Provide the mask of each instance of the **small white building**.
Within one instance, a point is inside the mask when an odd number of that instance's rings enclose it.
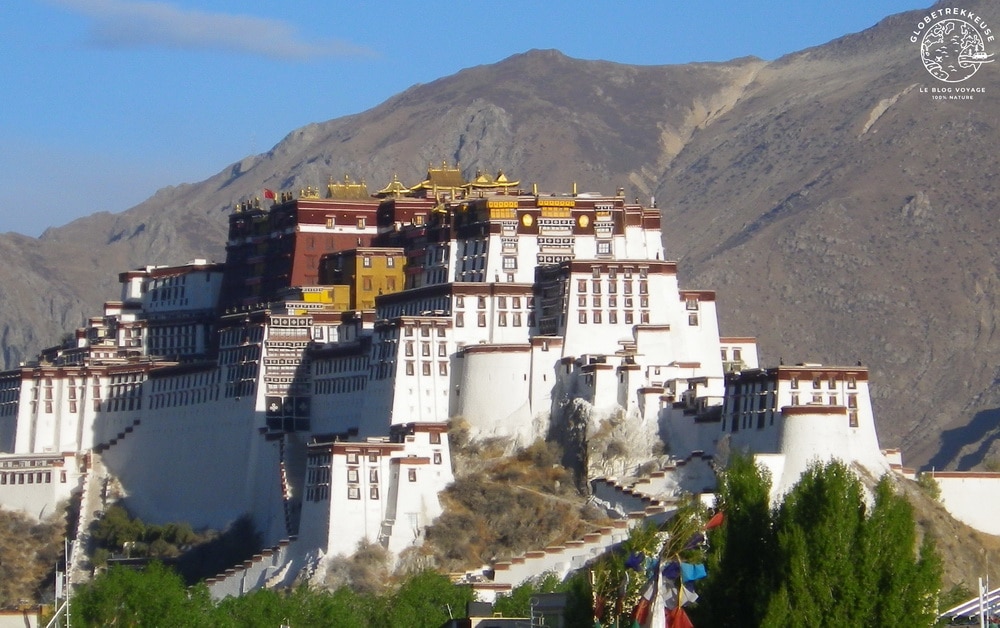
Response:
[[[122,305],[136,310],[136,325],[122,325],[118,340],[120,345],[142,350],[143,355],[164,356],[175,359],[193,356],[206,356],[211,350],[214,339],[215,310],[221,292],[224,264],[197,259],[183,265],[175,266],[151,266],[123,273],[119,277],[122,287]]]
[[[426,527],[443,511],[437,494],[454,480],[445,423],[411,423],[394,426],[391,437],[351,441],[318,442],[308,446],[305,492],[297,542],[303,547],[317,550],[322,555],[352,554],[361,541],[381,544],[395,554],[422,540]]]
[[[868,369],[862,366],[847,367],[801,364],[767,369],[750,369],[727,374],[725,402],[722,412],[720,441],[730,449],[752,452],[771,470],[774,496],[781,496],[794,485],[810,464],[836,459],[859,464],[878,478],[891,470],[889,461],[879,448],[868,386]]]
[[[0,505],[6,509],[23,511],[39,519],[43,519],[54,513],[56,505],[69,499],[72,493],[79,489],[84,463],[83,457],[72,451],[55,455],[33,454],[22,455],[10,454],[0,454]]]

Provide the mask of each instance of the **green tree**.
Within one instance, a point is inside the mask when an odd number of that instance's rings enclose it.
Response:
[[[384,608],[384,621],[379,621],[376,616],[374,625],[382,625],[403,628],[437,628],[449,619],[449,609],[452,616],[463,617],[468,602],[474,599],[471,587],[455,585],[447,576],[428,570],[410,576],[390,598]]]
[[[890,627],[926,626],[934,623],[936,615],[936,595],[940,587],[942,566],[931,536],[925,536],[919,549],[911,504],[895,492],[888,477],[883,477],[875,488],[874,505],[871,517],[866,521],[863,543],[863,557],[866,561],[864,573],[867,577],[865,589],[874,592],[873,599],[877,601],[871,608],[871,616],[875,625]]]
[[[292,606],[289,602],[289,596],[273,590],[261,589],[240,597],[230,597],[220,600],[211,613],[212,621],[208,624],[220,628],[230,627],[235,628],[273,627],[279,626],[290,620],[289,615]]]
[[[127,511],[122,507],[115,505],[106,509],[102,517],[93,523],[92,538],[103,546],[112,550],[120,550],[125,543],[139,541],[144,537],[145,527],[141,520],[130,518]]]
[[[318,621],[309,622],[302,625],[323,625],[336,626],[340,628],[364,628],[375,625],[374,618],[384,615],[385,598],[369,595],[360,595],[347,587],[343,587],[330,594],[313,594],[306,601],[305,606],[309,612],[311,617],[315,617]]]
[[[776,539],[770,508],[771,479],[767,470],[757,465],[750,455],[734,455],[725,471],[720,475],[717,492],[716,508],[724,513],[725,523],[708,532],[711,550],[707,559],[708,577],[699,590],[701,596],[698,607],[692,614],[698,617],[701,624],[719,626],[758,625],[765,615],[770,594],[774,590],[773,566],[775,558]]]
[[[493,606],[494,613],[499,613],[504,617],[529,617],[531,610],[531,599],[533,595],[551,593],[564,589],[558,577],[552,573],[546,573],[541,576],[531,579],[512,589],[511,594],[498,596]]]
[[[153,562],[141,571],[120,567],[114,567],[82,588],[73,598],[71,611],[76,626],[133,626],[174,628],[193,627],[206,625],[211,602],[207,589],[201,585],[188,589],[179,576],[158,562]]]
[[[316,590],[304,585],[289,591],[259,590],[241,597],[230,597],[219,602],[212,612],[211,621],[205,624],[220,628],[273,628],[280,625],[303,626],[334,626],[338,628],[363,628],[380,624],[372,618],[384,616],[384,598],[371,594],[358,594],[345,586],[332,593],[322,590]]]
[[[720,481],[719,504],[725,514],[725,524],[710,534],[709,578],[703,587],[696,618],[707,625],[735,625],[779,627],[932,626],[935,618],[934,603],[940,585],[941,565],[930,537],[918,546],[912,506],[895,491],[890,477],[881,478],[870,501],[859,478],[841,461],[811,466],[777,509],[768,509],[767,497],[770,487],[767,477],[748,457],[735,456]]]
[[[855,475],[842,463],[836,461],[824,466],[812,465],[785,498],[777,513],[776,522],[780,587],[788,597],[787,605],[771,603],[762,626],[872,625],[862,619],[868,616],[871,593],[863,589],[862,532],[865,519],[865,507],[863,487]]]
[[[567,626],[593,626],[594,616],[594,593],[591,584],[589,570],[579,570],[568,577],[563,584],[563,589],[568,595],[567,604],[564,614]]]
[[[194,544],[199,540],[197,535],[193,530],[190,524],[185,522],[179,523],[167,523],[164,527],[164,539],[168,542],[182,548]]]

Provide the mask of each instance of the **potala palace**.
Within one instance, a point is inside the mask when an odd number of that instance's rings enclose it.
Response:
[[[414,187],[395,180],[377,193],[348,178],[297,193],[264,191],[264,199],[240,203],[230,217],[225,263],[196,260],[180,266],[150,266],[121,273],[122,294],[64,344],[43,351],[37,361],[0,374],[0,505],[43,517],[74,492],[82,491],[80,535],[108,498],[110,478],[132,512],[148,522],[182,521],[220,529],[247,512],[270,549],[209,582],[217,597],[286,581],[325,556],[351,553],[364,538],[397,553],[418,542],[442,508],[437,494],[453,480],[446,424],[461,416],[475,436],[505,436],[525,445],[570,422],[593,434],[609,423],[632,448],[614,457],[588,460],[594,496],[623,517],[620,525],[558,548],[546,548],[494,565],[474,581],[496,590],[542,571],[577,567],[621,535],[631,519],[664,516],[677,494],[712,492],[715,464],[735,449],[748,449],[773,471],[776,495],[791,487],[811,461],[838,457],[879,475],[902,468],[899,451],[880,451],[871,408],[867,368],[806,364],[760,368],[754,337],[720,335],[714,291],[679,287],[676,264],[664,255],[659,210],[624,198],[588,193],[542,195],[499,173],[466,180],[457,167],[440,166]],[[938,474],[946,504],[956,516],[987,532],[998,533],[996,518],[977,520],[974,505],[995,481],[991,474]],[[636,485],[616,481],[652,459],[662,468]]]

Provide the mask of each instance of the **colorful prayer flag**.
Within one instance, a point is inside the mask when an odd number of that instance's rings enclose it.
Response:
[[[724,518],[723,511],[719,511],[714,514],[706,524],[704,528],[705,530],[709,530],[722,525]]]
[[[645,625],[649,619],[652,606],[652,602],[655,592],[657,584],[655,580],[650,580],[642,592],[633,614],[634,620],[640,625]]]
[[[701,579],[707,577],[707,572],[704,564],[692,564],[681,562],[681,574],[683,582],[689,582]]]
[[[668,628],[694,628],[693,624],[682,607],[678,607],[666,612],[667,624]]]

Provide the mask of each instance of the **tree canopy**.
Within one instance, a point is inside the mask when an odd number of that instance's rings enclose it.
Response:
[[[718,506],[725,511],[726,524],[710,533],[709,577],[704,586],[701,602],[693,614],[707,625],[738,625],[772,627],[927,626],[934,625],[936,596],[940,587],[941,565],[930,536],[919,543],[911,505],[894,490],[893,480],[886,476],[877,483],[870,499],[860,479],[839,460],[812,466],[775,509],[768,506],[770,480],[765,470],[757,467],[749,457],[736,456],[720,479]]]
[[[447,576],[430,571],[419,572],[406,578],[397,589],[378,593],[358,593],[344,586],[331,593],[301,586],[290,591],[260,590],[238,598],[227,598],[214,604],[203,584],[188,588],[180,576],[159,562],[153,562],[140,571],[116,565],[82,588],[72,600],[73,624],[81,626],[119,626],[166,627],[203,626],[272,628],[284,624],[295,626],[334,626],[347,628],[377,626],[408,628],[436,628],[453,616],[462,616],[473,594],[469,587],[454,585]]]
[[[179,575],[158,562],[153,562],[140,571],[123,567],[114,567],[81,589],[72,599],[71,612],[74,624],[81,626],[106,626],[181,627],[206,625],[201,621],[212,607],[208,591],[203,585],[188,589]]]

